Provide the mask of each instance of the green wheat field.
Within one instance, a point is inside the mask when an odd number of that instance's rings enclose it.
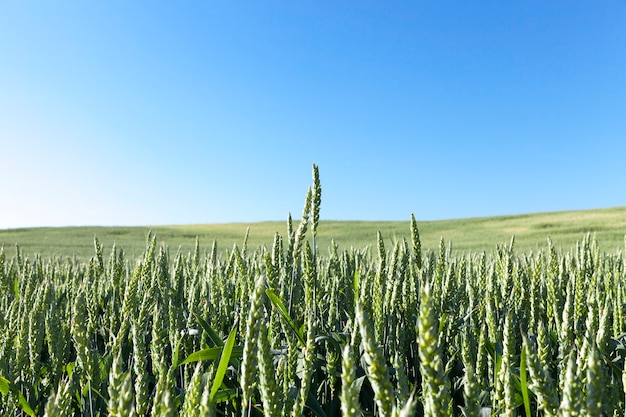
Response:
[[[457,253],[492,252],[498,244],[510,241],[514,236],[516,250],[522,252],[538,251],[546,248],[550,237],[559,248],[570,251],[589,233],[595,236],[598,246],[605,251],[614,252],[623,248],[626,231],[626,207],[506,216],[418,222],[422,247],[426,250],[438,250],[441,238]],[[171,252],[179,249],[185,253],[193,251],[198,237],[201,249],[205,252],[210,250],[214,241],[218,244],[219,253],[231,250],[234,244],[242,245],[247,233],[249,247],[271,246],[276,232],[285,237],[288,225],[286,220],[269,222],[131,227],[78,227],[32,228],[0,230],[0,244],[8,254],[15,254],[14,248],[17,244],[24,253],[31,255],[38,254],[45,258],[59,257],[74,257],[87,261],[94,255],[94,237],[98,238],[104,248],[111,248],[114,244],[132,258],[141,256],[146,248],[146,236],[151,232],[157,239],[157,243],[168,247]],[[320,220],[317,238],[318,248],[326,253],[333,240],[341,249],[376,247],[378,231],[387,245],[392,245],[394,241],[410,236],[411,213],[407,213],[407,221],[342,221]],[[298,222],[292,221],[297,228]]]
[[[316,165],[299,221],[240,224],[134,227],[79,227],[0,230],[0,414],[4,416],[519,416],[626,416],[626,299],[626,207],[419,223],[409,212],[406,222],[319,221],[323,193]]]

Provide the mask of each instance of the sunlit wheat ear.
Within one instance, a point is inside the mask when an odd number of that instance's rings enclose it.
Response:
[[[123,372],[121,353],[119,353],[114,356],[112,365],[109,374],[109,378],[108,393],[109,397],[107,403],[110,416],[129,416],[134,414],[134,394],[130,372]]]
[[[54,288],[50,288],[48,295],[48,303],[45,313],[45,319],[43,324],[45,329],[47,349],[50,356],[50,367],[52,372],[56,375],[60,375],[63,367],[68,360],[66,359],[69,346],[71,342],[67,336],[67,323],[64,322],[64,313],[57,298],[57,292]],[[48,281],[47,285],[54,287],[53,281]]]
[[[443,362],[438,347],[438,329],[439,325],[434,313],[430,282],[422,285],[417,333],[420,365],[419,367],[422,378],[422,392],[424,411],[424,416],[428,417],[445,416],[453,417],[448,381],[444,372]]]
[[[282,411],[280,393],[280,388],[276,382],[276,372],[274,368],[273,357],[270,343],[268,337],[269,330],[265,321],[261,320],[258,342],[259,360],[259,389],[263,404],[263,408],[265,415],[280,415]]]
[[[411,215],[411,231],[413,250],[413,257],[417,271],[422,268],[422,245],[420,239],[419,231],[417,226],[417,222],[413,213]]]
[[[143,415],[147,412],[150,395],[148,378],[149,376],[148,370],[147,353],[148,352],[145,340],[145,325],[143,322],[143,316],[140,312],[138,321],[131,324],[131,331],[133,346],[133,367],[135,396],[136,406],[136,410],[139,415]]]
[[[599,349],[603,351],[607,349],[609,341],[611,334],[611,319],[613,315],[613,303],[611,294],[609,293],[605,299],[603,308],[601,309],[601,313],[598,331],[595,340]]]
[[[258,360],[257,342],[259,337],[259,333],[264,314],[263,301],[264,303],[265,278],[263,275],[259,275],[256,280],[254,290],[251,297],[246,326],[243,355],[241,369],[242,410],[242,416],[247,415],[251,400],[255,389]]]
[[[312,202],[313,198],[313,192],[310,186],[306,195],[305,202],[302,213],[302,217],[297,229],[295,233],[294,250],[294,260],[298,261],[300,253],[304,240],[306,232],[308,228]]]
[[[321,202],[321,197],[322,191],[319,174],[319,170],[317,165],[313,164],[312,174],[313,178],[312,191],[311,218],[311,225],[312,233],[314,240],[317,234],[317,229],[319,221],[319,217]],[[314,246],[313,250],[315,251],[315,240],[313,247]]]
[[[142,266],[140,262],[137,262],[132,276],[130,279],[123,296],[121,316],[122,320],[114,341],[114,345],[113,349],[119,349],[121,344],[124,342],[130,330],[131,320],[130,320],[136,313],[139,304],[138,299],[138,293],[141,277]]]
[[[45,407],[45,412],[44,416],[49,417],[58,417],[69,416],[73,414],[72,409],[73,393],[74,385],[71,379],[63,377],[60,381],[56,393],[50,396],[47,401]]]
[[[163,417],[176,417],[177,413],[176,406],[176,400],[173,394],[170,389],[165,388],[160,392],[155,393],[155,402],[154,400],[152,415]],[[164,378],[168,378],[165,375]]]
[[[203,375],[203,370],[202,363],[198,362],[194,369],[194,372],[185,392],[182,407],[181,417],[192,417],[196,416],[197,411],[200,407],[200,404],[205,386]]]
[[[417,405],[414,395],[416,391],[411,389],[412,385],[407,375],[407,365],[405,359],[400,357],[400,355],[396,352],[393,359],[393,365],[396,375],[396,405],[394,411],[394,416],[405,416],[412,415]]]
[[[514,358],[515,352],[515,336],[513,332],[516,330],[516,319],[511,311],[506,310],[505,315],[502,346],[503,346],[499,375],[498,373],[499,383],[503,394],[501,404],[495,404],[496,408],[500,409],[503,414],[507,416],[512,416],[516,407],[515,402]]]
[[[365,360],[367,364],[367,375],[375,394],[375,400],[380,412],[384,416],[391,416],[395,408],[394,399],[394,390],[389,378],[389,373],[385,359],[376,341],[371,321],[368,314],[364,311],[359,303],[357,303],[356,312],[356,316],[361,337],[361,343],[364,353]]]
[[[603,411],[604,393],[606,384],[604,379],[602,355],[596,343],[596,338],[600,336],[598,333],[598,326],[597,305],[594,300],[590,305],[590,310],[587,314],[585,338],[584,344],[586,345],[586,373],[585,377],[586,399],[585,403],[587,415],[601,415]]]
[[[123,378],[119,397],[118,406],[118,410],[120,410],[120,416],[128,417],[132,417],[136,415],[135,410],[134,395],[132,379],[132,375],[130,371],[126,371],[123,376]]]
[[[603,393],[605,389],[605,384],[602,366],[602,357],[596,345],[592,342],[589,347],[587,355],[586,384],[586,411],[587,415],[602,415],[603,409]]]
[[[28,314],[28,353],[30,366],[29,372],[33,375],[38,374],[42,364],[39,358],[44,342],[45,328],[44,324],[46,305],[48,297],[48,293],[50,290],[50,286],[45,284],[36,291],[35,296],[34,304],[31,310]]]
[[[472,331],[467,329],[464,334],[461,349],[461,356],[464,367],[463,393],[465,401],[465,406],[462,411],[465,416],[470,416],[479,415],[481,409],[479,402],[481,388],[476,373],[476,360],[477,354],[475,345],[476,339]]]
[[[357,417],[361,416],[359,397],[359,390],[355,383],[356,377],[356,358],[354,354],[353,349],[350,343],[349,343],[344,347],[342,359],[342,390],[340,395],[342,416],[351,417]]]
[[[82,371],[81,378],[81,382],[87,389],[89,395],[91,391],[92,383],[97,384],[99,374],[95,372],[96,366],[93,353],[91,339],[87,327],[87,310],[85,295],[83,290],[79,290],[79,293],[73,307],[73,312],[71,328],[71,332],[74,343],[74,347],[76,351],[77,363]]]
[[[488,328],[486,323],[484,320],[480,326],[478,337],[477,347],[476,373],[481,376],[486,375],[488,372],[489,367],[492,362],[488,353],[487,352],[487,346],[489,342]],[[485,382],[478,380],[482,387],[487,384]]]
[[[559,406],[559,401],[554,383],[549,371],[541,361],[540,357],[532,344],[525,335],[523,341],[523,349],[525,349],[527,366],[530,377],[530,390],[536,395],[538,408],[546,416],[556,416]]]
[[[581,412],[582,392],[582,385],[577,373],[577,365],[576,367],[577,353],[573,348],[568,355],[565,369],[565,373],[563,381],[563,386],[561,402],[559,408],[559,416],[566,417],[575,416],[579,416]]]
[[[215,376],[216,370],[215,361],[209,367],[206,373],[202,377],[202,387],[203,385],[200,401],[199,399],[199,404],[195,410],[194,409],[191,415],[199,417],[211,417],[215,416],[216,412],[216,406],[215,402],[210,400],[211,385],[213,380]]]
[[[292,417],[299,417],[304,410],[311,387],[314,369],[315,351],[315,345],[314,341],[315,337],[314,332],[313,316],[312,312],[308,308],[306,312],[307,318],[307,332],[305,348],[303,352],[303,356],[302,375],[300,383],[300,388],[297,400],[292,411]]]

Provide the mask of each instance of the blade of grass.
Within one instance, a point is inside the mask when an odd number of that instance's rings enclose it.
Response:
[[[213,348],[209,348],[198,351],[192,353],[183,361],[178,365],[181,366],[188,363],[200,361],[205,360],[215,360],[221,355],[224,348],[222,347],[217,347]],[[243,354],[243,346],[235,346],[232,350],[229,360],[242,358]]]
[[[531,417],[530,410],[530,404],[528,387],[527,382],[527,377],[526,354],[526,349],[522,349],[520,361],[520,375],[521,391],[523,399],[524,406],[525,412],[527,417]]]
[[[301,345],[303,347],[306,345],[303,332],[302,330],[297,328],[293,320],[289,315],[287,310],[283,303],[277,295],[271,289],[267,289],[265,292],[275,308],[277,308],[279,313],[288,324],[291,329],[293,330]]]
[[[218,391],[214,398],[214,402],[217,404],[223,402],[225,402],[235,398],[239,395],[239,390],[237,389],[224,389]]]
[[[203,330],[208,334],[209,338],[213,343],[215,347],[220,347],[224,346],[224,343],[216,331],[212,329],[208,323],[202,318],[194,312],[192,314],[195,316]]]
[[[7,395],[9,391],[10,387],[10,385],[9,381],[5,378],[0,376],[0,393],[4,394],[2,395]]]
[[[220,388],[228,366],[234,346],[237,329],[237,322],[233,327],[223,348],[218,366],[214,380],[211,390],[210,396],[210,400],[213,401],[219,389]]]

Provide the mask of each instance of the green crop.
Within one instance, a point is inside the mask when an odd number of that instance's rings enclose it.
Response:
[[[350,416],[597,416],[625,415],[626,345],[624,306],[626,301],[626,254],[602,252],[592,235],[584,235],[574,250],[562,252],[551,240],[533,252],[515,252],[513,239],[489,252],[453,252],[442,238],[438,250],[424,249],[414,215],[406,228],[407,238],[397,236],[388,248],[379,232],[369,247],[340,250],[334,241],[329,248],[319,248],[317,241],[322,190],[317,167],[313,166],[313,182],[306,195],[302,219],[295,228],[289,215],[285,237],[278,233],[265,245],[248,247],[247,242],[221,251],[215,242],[205,249],[198,240],[192,252],[172,251],[149,233],[144,252],[134,260],[114,245],[108,258],[96,238],[92,260],[29,257],[18,248],[12,257],[0,247],[0,415],[61,416]]]

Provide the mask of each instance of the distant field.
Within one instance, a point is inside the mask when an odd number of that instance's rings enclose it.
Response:
[[[623,249],[626,230],[626,206],[616,208],[463,219],[418,222],[422,245],[426,250],[437,249],[441,236],[457,252],[493,251],[497,244],[509,241],[514,234],[516,251],[534,251],[547,246],[547,238],[551,237],[556,246],[564,250],[570,249],[589,232],[595,235],[601,249],[610,252]],[[167,245],[172,253],[180,248],[185,252],[192,251],[197,236],[203,251],[208,251],[215,239],[220,251],[228,250],[235,244],[242,245],[248,226],[250,230],[248,244],[252,248],[262,245],[271,246],[274,234],[278,233],[286,238],[286,222],[276,222],[139,227],[87,227],[33,228],[0,230],[0,244],[9,256],[14,254],[16,243],[20,246],[25,254],[32,257],[36,253],[46,257],[59,257],[75,256],[85,260],[93,255],[93,237],[97,236],[104,248],[106,256],[114,243],[125,251],[128,257],[136,257],[143,253],[147,233],[151,230],[162,244]],[[395,239],[410,238],[410,213],[405,221],[320,221],[317,247],[325,251],[332,239],[342,248],[376,246],[377,231],[381,232],[389,248]]]

